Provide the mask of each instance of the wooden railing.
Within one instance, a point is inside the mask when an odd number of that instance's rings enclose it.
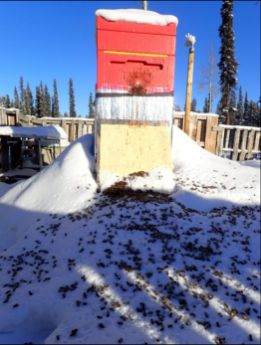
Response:
[[[190,127],[190,137],[195,141],[203,148],[204,148],[210,152],[215,153],[217,136],[217,132],[216,128],[218,123],[218,115],[214,114],[191,112]],[[182,129],[184,125],[184,112],[174,112],[174,125]]]
[[[191,120],[190,137],[198,143],[202,147],[209,151],[218,155],[224,157],[234,160],[241,160],[257,158],[260,159],[260,143],[261,139],[260,134],[260,128],[256,127],[231,126],[225,125],[218,125],[218,116],[214,114],[210,114],[191,112]],[[37,118],[33,116],[26,116],[20,115],[19,121],[22,125],[27,126],[58,125],[64,129],[68,136],[68,140],[71,142],[85,134],[94,132],[94,119],[86,118],[51,118],[49,117]],[[182,129],[183,127],[184,112],[174,112],[174,124]]]
[[[68,140],[71,142],[75,140],[81,136],[85,134],[94,132],[94,119],[86,118],[55,118],[49,117],[37,118],[33,116],[25,115],[27,116],[21,115],[20,116],[19,122],[24,126],[33,126],[54,125],[58,125],[62,127],[68,136]],[[216,143],[216,139],[217,131],[213,130],[216,126],[218,121],[218,117],[211,114],[191,113],[191,130],[190,137],[194,140],[202,147],[215,154]],[[174,124],[180,128],[183,128],[183,124],[184,112],[174,112]]]
[[[227,125],[219,125],[217,128],[218,134],[217,139],[216,150],[216,154],[220,156],[228,158],[234,160],[246,160],[255,158],[260,159],[261,142],[260,137],[260,128],[258,127],[237,126]]]
[[[63,128],[65,132],[68,136],[68,140],[71,142],[83,135],[94,132],[94,119],[84,118],[55,118],[49,117],[37,118],[33,116],[25,115],[27,116],[20,115],[20,123],[24,126],[38,126],[53,125],[57,125]]]
[[[17,125],[19,116],[19,109],[11,108],[13,109],[7,109],[1,106],[0,107],[0,126],[13,126]]]

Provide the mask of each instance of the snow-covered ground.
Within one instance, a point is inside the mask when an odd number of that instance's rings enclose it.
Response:
[[[91,154],[92,137],[88,135],[69,146],[52,165],[33,177],[12,187],[0,184],[0,343],[129,343],[174,343],[187,344],[260,343],[260,215],[259,211],[260,195],[260,180],[259,169],[220,158],[201,149],[176,127],[173,132],[173,158],[175,167],[173,176],[169,176],[167,184],[174,183],[174,191],[170,194],[157,193],[154,189],[164,191],[164,176],[154,172],[147,176],[133,176],[117,185],[134,187],[135,191],[128,189],[124,192],[116,188],[109,193],[99,193],[95,180],[93,160]],[[141,193],[137,188],[148,190]]]

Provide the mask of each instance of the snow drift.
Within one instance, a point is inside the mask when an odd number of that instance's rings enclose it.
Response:
[[[90,203],[96,191],[97,187],[96,183],[93,177],[94,168],[93,157],[91,153],[93,142],[93,135],[87,135],[82,137],[67,148],[53,163],[38,174],[23,182],[16,184],[13,188],[9,188],[6,192],[0,199],[0,215],[1,219],[0,226],[0,250],[13,243],[24,234],[35,221],[51,214],[72,212],[82,208]],[[0,193],[5,190],[1,186]]]
[[[243,165],[238,162],[222,158],[208,152],[200,147],[182,131],[178,128],[174,126],[173,135],[173,142],[172,146],[175,178],[177,188],[180,192],[176,194],[177,198],[185,202],[188,206],[198,208],[202,210],[206,210],[229,203],[249,205],[254,204],[259,205],[260,201],[260,175],[257,169],[253,169],[249,166]],[[206,199],[206,203],[197,204],[197,196],[202,196]],[[191,192],[186,198],[184,191]]]
[[[258,289],[260,276],[258,270],[260,259],[259,249],[260,221],[258,193],[260,182],[258,169],[216,157],[200,148],[177,128],[173,129],[173,155],[176,192],[170,195],[141,193],[114,198],[95,191],[97,187],[92,173],[93,165],[91,136],[85,136],[74,143],[49,167],[35,176],[6,190],[0,188],[0,235],[2,252],[0,256],[0,343],[90,343],[194,343],[260,343],[259,315],[260,297]],[[141,176],[137,176],[136,187],[140,188]],[[155,183],[150,173],[150,184]]]

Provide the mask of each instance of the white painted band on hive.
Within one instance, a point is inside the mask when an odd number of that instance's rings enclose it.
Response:
[[[122,21],[138,23],[143,24],[148,24],[165,26],[171,23],[178,25],[178,17],[171,15],[162,15],[156,12],[152,11],[147,11],[139,9],[121,9],[113,10],[101,9],[96,11],[96,16],[100,16],[110,21]]]
[[[96,98],[96,114],[97,118],[102,119],[125,120],[150,121],[165,121],[171,124],[173,115],[173,96],[151,96],[147,97],[139,96],[122,95],[120,96],[112,96],[100,97]]]

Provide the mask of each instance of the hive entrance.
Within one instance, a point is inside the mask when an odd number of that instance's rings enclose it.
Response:
[[[140,68],[129,73],[128,77],[127,78],[127,83],[130,87],[129,92],[132,95],[145,95],[147,86],[151,83],[152,76],[150,71],[148,70],[142,69]]]

